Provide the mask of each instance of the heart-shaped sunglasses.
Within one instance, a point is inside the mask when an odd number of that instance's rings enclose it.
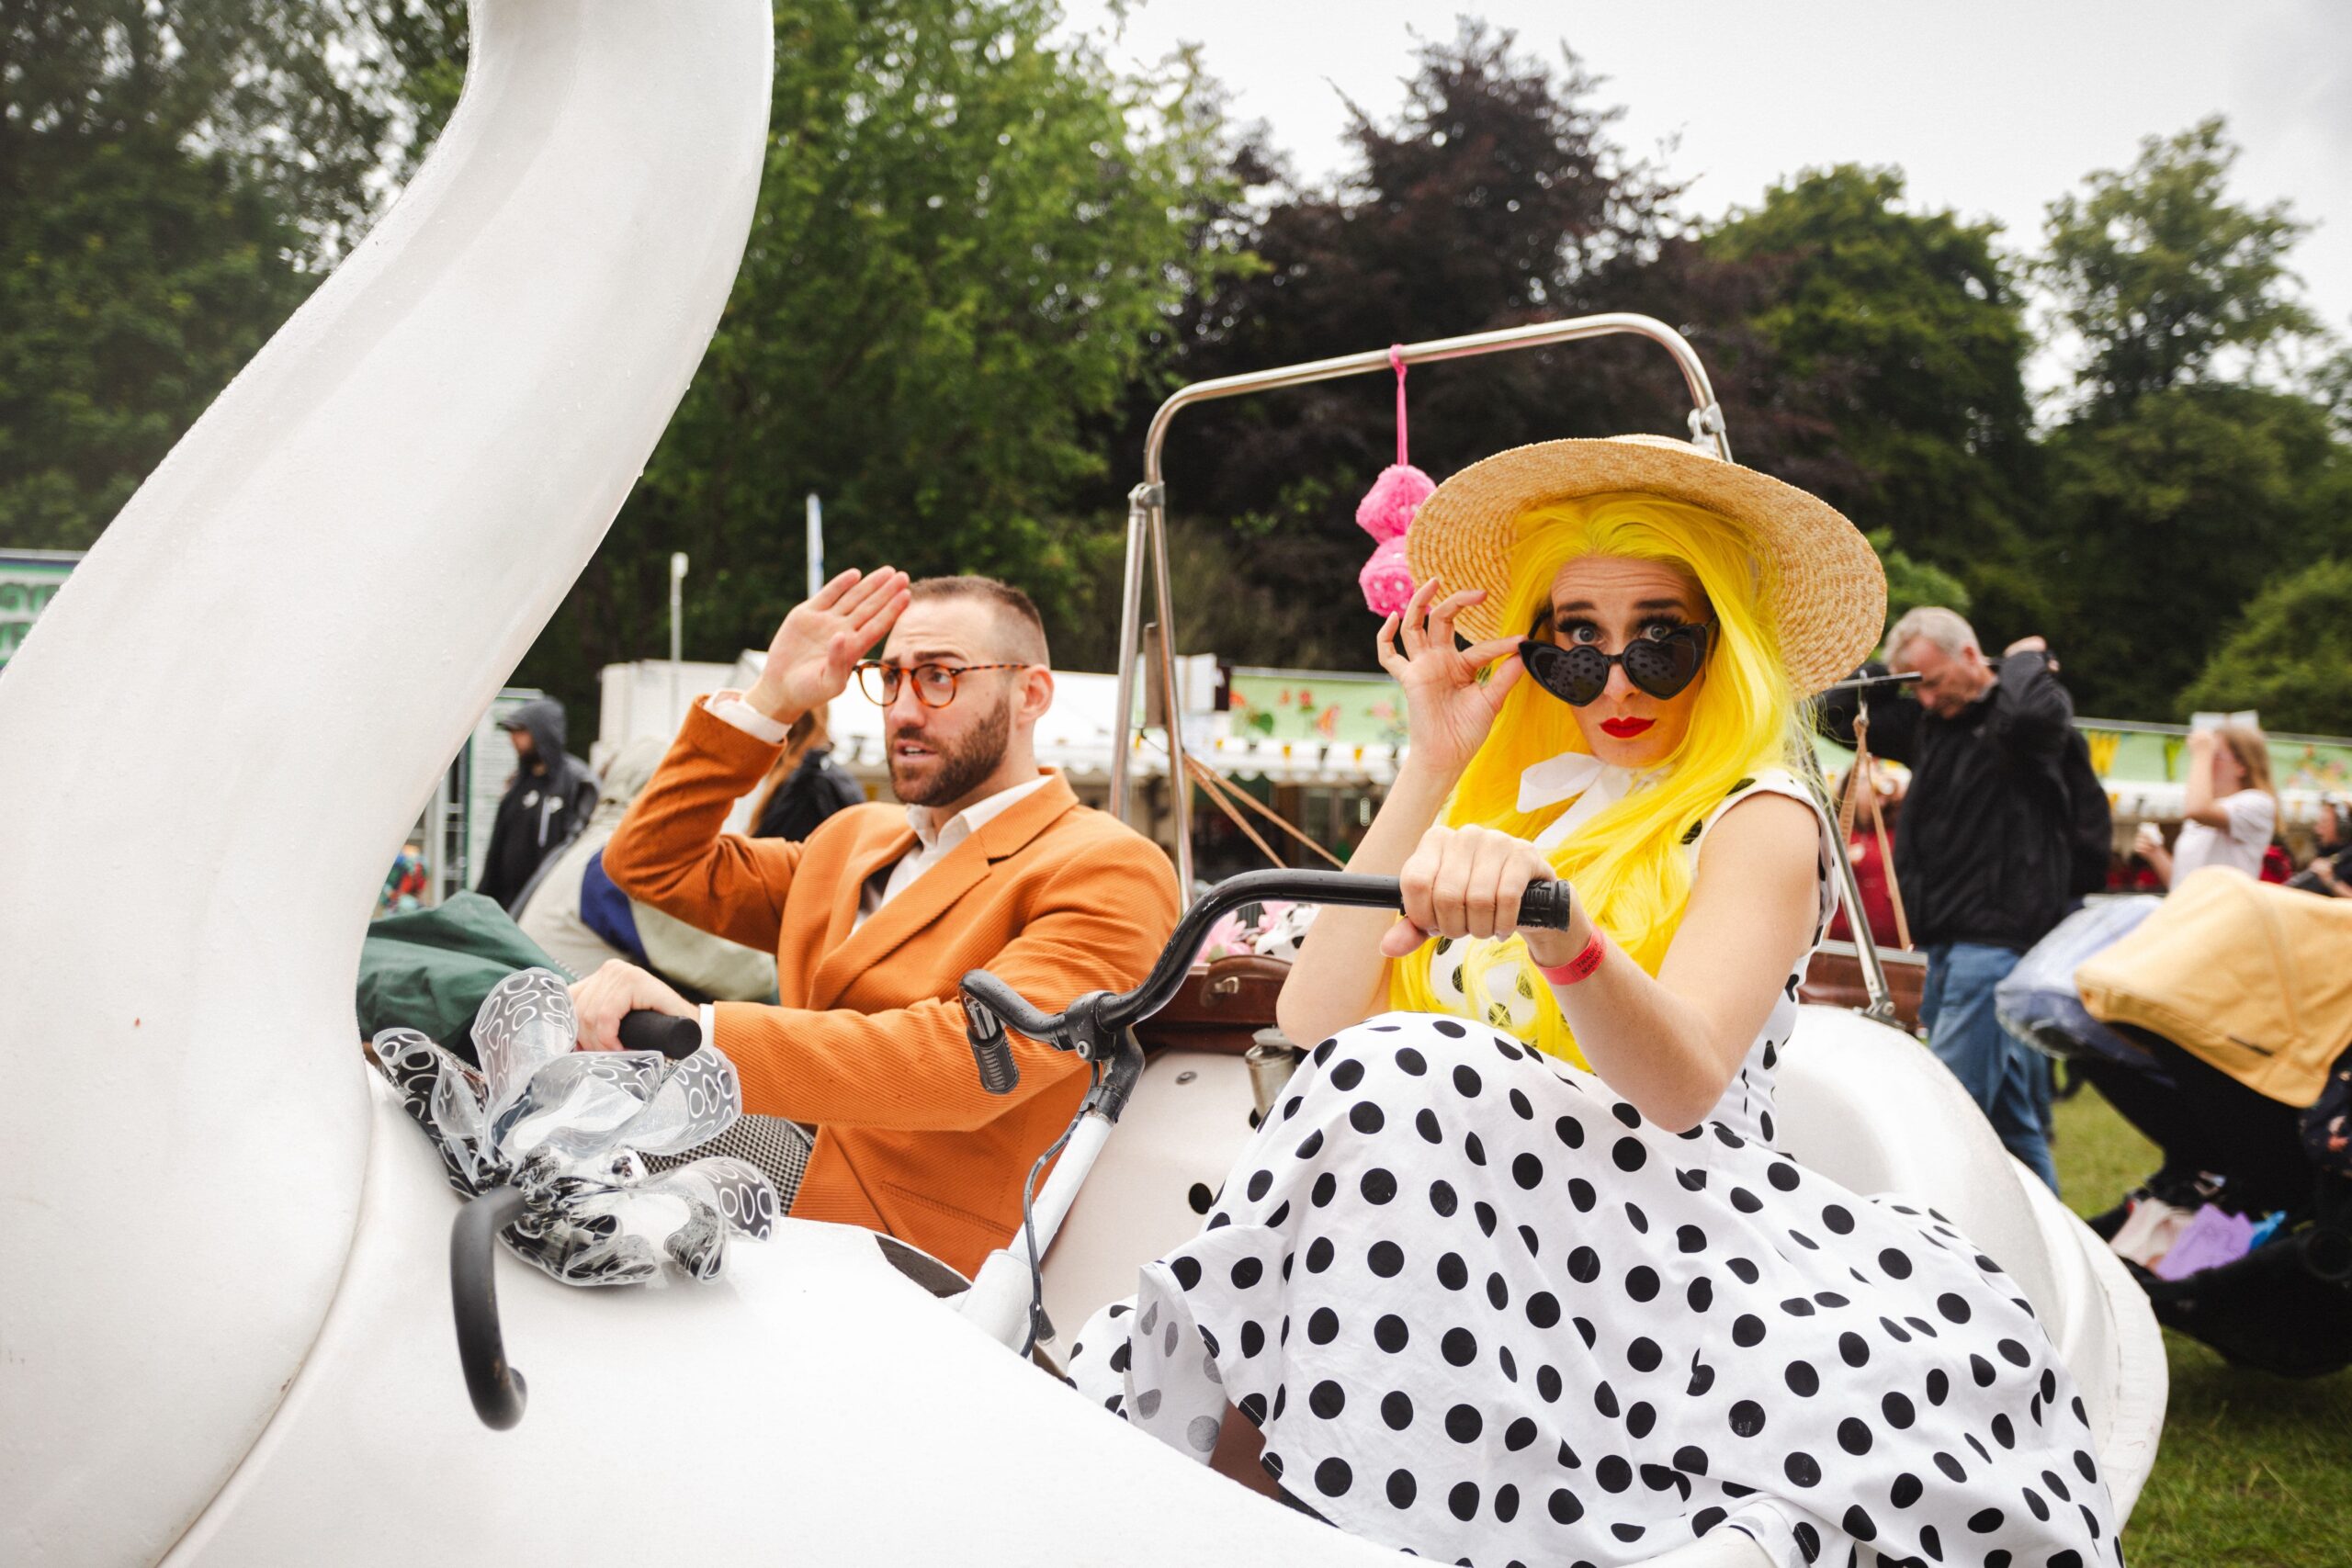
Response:
[[[1681,626],[1655,637],[1637,637],[1618,653],[1605,654],[1589,643],[1563,647],[1549,641],[1522,640],[1519,650],[1527,672],[1544,690],[1574,706],[1589,705],[1606,690],[1611,667],[1622,664],[1630,682],[1641,692],[1662,700],[1677,696],[1697,678],[1714,640],[1714,621]]]

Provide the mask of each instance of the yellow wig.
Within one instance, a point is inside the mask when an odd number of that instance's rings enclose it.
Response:
[[[1746,776],[1786,763],[1797,737],[1798,699],[1783,664],[1770,612],[1775,588],[1735,526],[1702,509],[1644,494],[1608,494],[1548,504],[1520,519],[1501,616],[1503,626],[1531,631],[1547,613],[1556,575],[1575,558],[1596,555],[1668,563],[1696,579],[1720,627],[1694,692],[1692,716],[1684,739],[1649,784],[1604,809],[1552,852],[1551,863],[1611,941],[1649,973],[1658,972],[1691,891],[1685,838]],[[1570,706],[1523,677],[1507,696],[1488,737],[1464,772],[1442,817],[1452,826],[1481,825],[1532,840],[1573,802],[1527,814],[1517,807],[1521,776],[1528,767],[1566,752],[1589,753]],[[1475,1015],[1555,1055],[1583,1063],[1548,987],[1536,982],[1521,939],[1471,943],[1462,983]],[[1390,1006],[1436,1013],[1454,1010],[1430,984],[1433,942],[1389,966]],[[1486,976],[1506,963],[1519,965],[1521,997],[1533,993],[1533,1024],[1516,1026],[1488,998]]]

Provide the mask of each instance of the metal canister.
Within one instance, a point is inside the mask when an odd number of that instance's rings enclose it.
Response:
[[[1295,1069],[1302,1054],[1276,1027],[1255,1032],[1252,1044],[1244,1052],[1258,1117],[1261,1122],[1276,1106],[1283,1089]]]

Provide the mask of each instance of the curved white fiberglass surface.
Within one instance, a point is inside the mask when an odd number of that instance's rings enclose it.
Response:
[[[469,91],[427,164],[391,211],[214,403],[114,521],[0,679],[0,1562],[152,1563],[170,1549],[254,1444],[319,1332],[352,1247],[372,1125],[353,1010],[356,953],[383,871],[444,767],[594,551],[682,395],[729,292],[762,173],[772,55],[767,0],[476,0]],[[340,1542],[272,1556],[332,1561]]]

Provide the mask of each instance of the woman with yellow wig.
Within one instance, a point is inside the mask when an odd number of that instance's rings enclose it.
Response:
[[[1866,657],[1884,616],[1884,576],[1860,533],[1823,502],[1677,441],[1633,437],[1522,446],[1470,467],[1436,491],[1408,536],[1419,592],[1381,628],[1378,655],[1407,694],[1410,750],[1351,869],[1401,877],[1404,918],[1331,908],[1315,925],[1280,999],[1284,1032],[1317,1044],[1230,1175],[1200,1237],[1144,1270],[1138,1296],[1091,1322],[1073,1353],[1073,1381],[1136,1425],[1360,1534],[1444,1562],[1620,1563],[1653,1557],[1722,1528],[1745,1532],[1776,1563],[1905,1562],[2077,1567],[2121,1559],[2084,1409],[2049,1338],[2001,1268],[1931,1212],[1854,1195],[1774,1148],[1772,1070],[1795,1022],[1797,980],[1834,908],[1828,823],[1788,764],[1804,738],[1799,704]],[[1568,930],[1514,930],[1521,893],[1547,877],[1574,889]]]

